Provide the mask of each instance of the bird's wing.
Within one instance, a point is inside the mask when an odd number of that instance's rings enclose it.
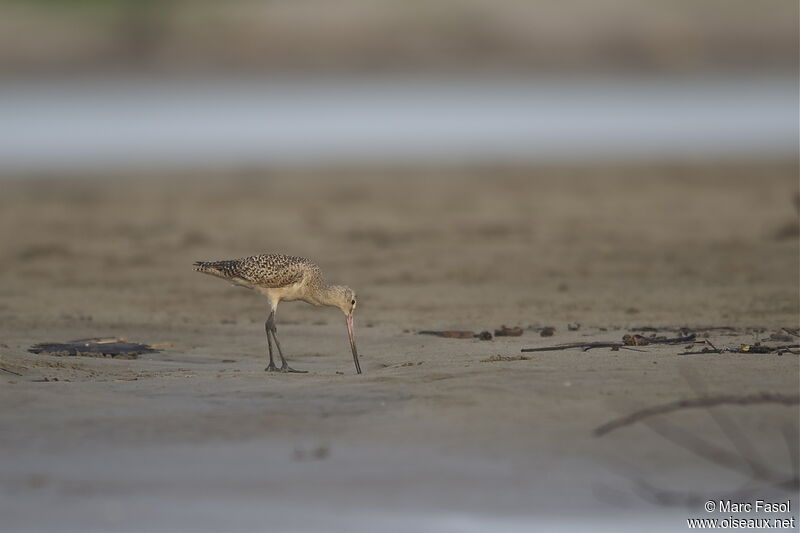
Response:
[[[319,269],[314,263],[303,258],[276,254],[268,254],[270,255],[253,256],[239,261],[237,276],[262,287],[275,288],[289,286],[303,281],[305,277],[318,273]]]
[[[237,284],[250,287],[257,286],[269,288],[276,288],[290,286],[320,276],[320,271],[316,264],[304,258],[279,254],[264,254],[238,259],[209,262],[195,262],[195,270],[229,280]]]

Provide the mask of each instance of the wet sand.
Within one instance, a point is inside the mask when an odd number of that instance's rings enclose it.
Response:
[[[686,517],[707,513],[651,503],[638,482],[669,490],[716,495],[739,487],[747,478],[694,455],[642,423],[594,438],[593,428],[642,407],[707,394],[798,393],[797,355],[677,355],[685,346],[643,346],[644,352],[600,350],[536,353],[526,360],[491,361],[492,356],[518,356],[521,348],[580,341],[617,341],[634,327],[735,327],[709,332],[717,347],[754,342],[783,327],[798,328],[798,251],[795,164],[756,165],[398,171],[394,170],[242,172],[227,175],[3,180],[0,203],[0,367],[20,375],[0,371],[0,516],[12,531],[265,530],[528,530],[533,525],[643,526],[683,531]],[[270,250],[313,257],[331,280],[352,286],[360,296],[355,326],[365,374],[355,376],[342,313],[294,302],[280,305],[278,334],[291,363],[308,375],[265,374],[265,299],[190,270],[193,260],[229,258]],[[751,452],[773,469],[791,472],[783,430],[797,427],[797,406],[720,407],[751,441]],[[130,360],[28,354],[31,344],[111,335],[159,346],[162,351]],[[731,442],[704,409],[665,415],[660,422],[733,450]],[[493,330],[503,325],[524,327],[524,335],[488,341],[418,336],[421,329]],[[538,335],[542,325],[557,328],[552,338]]]

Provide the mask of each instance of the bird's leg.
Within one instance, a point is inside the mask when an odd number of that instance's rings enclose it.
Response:
[[[271,336],[270,322],[272,321],[274,312],[271,312],[268,319],[265,323],[265,328],[267,340],[269,356],[269,363],[265,370],[268,371],[277,371],[278,369],[275,364],[273,358],[273,349],[272,345]]]
[[[268,319],[267,324],[268,329],[271,331],[272,337],[275,342],[278,352],[282,362],[282,365],[279,370],[282,372],[301,373],[305,373],[308,371],[302,371],[296,370],[290,367],[284,357],[276,334],[276,327],[274,321],[274,311]]]

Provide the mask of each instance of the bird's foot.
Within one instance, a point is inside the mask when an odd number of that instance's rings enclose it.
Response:
[[[279,371],[278,367],[271,361],[267,367],[266,366],[265,371],[270,372],[275,372]]]
[[[286,363],[284,363],[280,369],[280,372],[289,373],[307,373],[307,371],[300,370],[296,370],[292,368]]]

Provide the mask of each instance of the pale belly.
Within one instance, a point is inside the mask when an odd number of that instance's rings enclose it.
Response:
[[[304,288],[302,284],[296,284],[277,288],[257,288],[258,291],[268,298],[273,306],[277,306],[278,302],[285,301],[304,300],[305,292]]]

